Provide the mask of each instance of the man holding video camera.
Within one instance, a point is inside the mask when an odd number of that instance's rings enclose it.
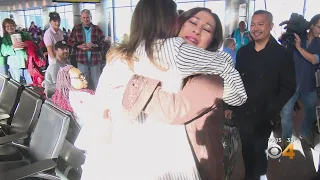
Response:
[[[295,94],[291,98],[286,104],[283,108],[281,115],[282,133],[282,138],[284,139],[291,138],[292,134],[292,125],[293,127],[292,115],[294,110],[294,106],[296,102],[300,97],[302,101],[305,113],[305,118],[302,125],[301,134],[302,138],[311,146],[313,146],[312,126],[316,118],[316,109],[317,101],[316,84],[315,73],[318,68],[320,53],[320,14],[316,14],[311,20],[309,24],[309,32],[305,32],[298,35],[295,32],[294,35],[295,39],[293,51],[293,57],[295,65],[296,75],[296,82],[297,86]]]

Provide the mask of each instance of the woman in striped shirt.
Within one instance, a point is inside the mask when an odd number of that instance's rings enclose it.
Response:
[[[210,52],[186,43],[184,38],[171,38],[176,34],[177,14],[175,1],[169,0],[156,0],[152,1],[146,0],[140,0],[136,7],[132,18],[131,27],[131,31],[129,41],[112,50],[109,54],[108,59],[108,64],[104,70],[100,78],[96,93],[98,105],[102,109],[109,108],[112,118],[118,120],[122,119],[121,114],[117,109],[121,106],[122,92],[117,91],[117,87],[126,85],[134,72],[134,73],[156,79],[161,81],[163,89],[169,92],[176,92],[180,91],[180,86],[183,79],[191,75],[200,73],[207,74],[216,74],[220,76],[224,79],[224,87],[223,100],[231,105],[238,106],[244,103],[247,98],[243,84],[239,74],[234,68],[232,62],[231,57],[222,52]],[[147,116],[142,112],[138,119],[141,123],[145,122]],[[95,129],[90,135],[92,136],[100,130]],[[116,98],[115,91],[119,92],[120,97]],[[148,122],[155,122],[148,119]],[[189,175],[194,177],[194,173]],[[159,127],[160,123],[155,125]],[[165,141],[169,139],[162,139]]]
[[[219,115],[223,108],[218,100],[212,102],[212,100],[222,98],[214,94],[221,92],[222,97],[223,88],[219,92],[219,78],[212,76],[195,76],[190,82],[188,77],[185,81],[189,81],[180,93],[176,94],[161,92],[155,92],[150,96],[153,84],[155,84],[154,80],[147,79],[147,84],[139,86],[139,79],[144,77],[135,76],[129,83],[126,89],[123,104],[126,111],[131,119],[135,119],[136,115],[145,107],[144,112],[148,115],[148,119],[153,117],[164,120],[167,123],[179,125],[185,124],[187,134],[197,162],[200,176],[204,179],[209,179],[224,180],[223,150],[221,138],[222,116]],[[183,38],[187,43],[213,52],[217,52],[223,41],[222,26],[220,20],[216,14],[212,13],[210,9],[197,7],[189,10],[179,16],[179,31],[178,36]],[[133,96],[138,96],[137,100],[131,106],[127,106],[132,102]],[[142,89],[135,94],[131,94],[132,89]],[[202,116],[200,112],[205,111],[206,113]],[[211,80],[205,81],[208,77]],[[134,82],[134,86],[130,85]],[[191,121],[195,117],[199,117],[197,118]],[[148,103],[145,102],[149,99]]]
[[[104,70],[100,78],[96,94],[101,97],[108,96],[106,92],[110,92],[112,86],[116,87],[124,84],[121,84],[122,73],[130,69],[136,74],[145,76],[153,79],[160,80],[164,89],[169,92],[178,92],[183,79],[191,75],[200,73],[207,74],[214,74],[218,75],[224,79],[224,87],[223,100],[228,104],[234,106],[240,106],[246,101],[247,97],[240,75],[235,69],[232,62],[232,58],[227,54],[219,51],[211,52],[187,43],[192,43],[192,37],[172,37],[176,34],[177,22],[177,15],[175,2],[171,0],[155,0],[153,1],[141,0],[137,5],[132,18],[131,27],[131,31],[128,43],[123,44],[110,50],[107,60],[109,64]],[[111,74],[111,69],[116,69],[117,74]],[[113,108],[107,105],[105,103],[104,107]],[[129,80],[129,78],[124,79]]]
[[[192,146],[201,168],[201,177],[208,179],[223,179],[224,175],[223,164],[223,155],[221,138],[221,128],[222,118],[214,119],[206,117],[204,119],[198,118],[191,122],[189,122],[191,118],[199,116],[193,112],[200,112],[204,110],[208,110],[211,105],[207,106],[204,103],[212,98],[207,96],[206,100],[201,100],[201,96],[210,92],[210,89],[201,89],[200,87],[204,88],[205,84],[203,82],[193,86],[193,93],[183,98],[180,93],[175,95],[165,93],[156,93],[152,95],[152,97],[147,105],[143,105],[143,101],[140,96],[149,97],[148,85],[145,86],[138,99],[134,105],[134,110],[130,110],[130,118],[133,118],[135,113],[139,111],[139,107],[146,107],[145,111],[149,116],[157,116],[169,123],[176,124],[182,124],[186,123],[186,129]],[[221,45],[223,40],[222,27],[220,20],[216,14],[212,13],[210,9],[197,7],[189,10],[179,16],[179,31],[178,36],[183,38],[189,44],[211,51],[216,52]],[[230,166],[226,166],[226,179],[230,179],[234,163],[226,163]],[[232,148],[231,153],[228,150],[232,147],[232,143],[225,143],[230,148],[225,149],[225,153],[229,156],[229,159],[233,159],[234,154]],[[226,142],[226,138],[230,135],[224,133],[229,131],[230,127],[225,125],[224,128],[223,141]],[[202,136],[198,136],[194,129],[202,129]],[[130,92],[133,87],[131,84],[128,84],[126,92]],[[207,85],[213,85],[218,82],[213,81],[206,84]],[[123,102],[129,102],[131,101],[124,97]],[[200,76],[200,79],[205,79],[205,76]],[[196,99],[192,99],[192,97],[199,97]],[[197,109],[193,106],[199,105]],[[203,159],[207,159],[204,163]],[[195,80],[195,83],[200,82]],[[204,132],[206,128],[208,131]],[[196,109],[190,109],[191,107]]]
[[[226,146],[224,150],[224,155],[228,156],[229,161],[225,164],[226,180],[230,179],[235,165],[235,154],[240,153],[241,155],[241,150],[240,146],[241,146],[240,136],[237,128],[233,126],[229,126],[231,119],[223,127],[223,133],[216,132],[216,134],[208,138],[212,139],[216,138],[222,134],[222,138],[223,142]],[[179,36],[184,38],[189,44],[193,44],[197,46],[198,48],[203,44],[196,44],[192,40],[188,40],[189,34],[197,34],[198,31],[196,27],[203,23],[203,19],[206,17],[204,12],[212,12],[205,8],[194,8],[189,10],[180,16],[179,19],[180,24],[184,24],[183,25],[180,31]],[[218,49],[222,43],[222,27],[219,19],[214,13],[212,18],[214,19],[213,26],[213,30],[207,25],[202,26],[203,30],[201,31],[203,35],[199,37],[202,38],[210,32],[213,34],[213,38],[206,37],[206,39],[210,40],[211,44],[209,46],[201,47],[210,51],[217,51],[217,47]],[[193,30],[194,33],[190,33],[190,30]],[[243,163],[241,158],[239,163]],[[241,172],[241,175],[244,175],[244,172]],[[188,36],[183,36],[184,33]],[[226,58],[227,61],[231,59]],[[212,22],[211,25],[212,28]]]

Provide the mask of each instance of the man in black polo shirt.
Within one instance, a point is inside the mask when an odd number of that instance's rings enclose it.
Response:
[[[265,175],[267,171],[267,162],[266,151],[271,130],[270,120],[276,116],[276,115],[290,98],[294,94],[296,85],[295,80],[295,72],[293,59],[291,54],[272,37],[270,33],[273,27],[273,17],[271,13],[267,11],[259,10],[254,13],[251,24],[250,33],[254,40],[247,45],[239,49],[236,57],[237,61],[236,68],[241,75],[248,97],[247,103],[237,108],[231,107],[226,113],[226,117],[231,117],[230,114],[234,111],[236,119],[236,124],[239,129],[242,145],[242,151],[245,167],[245,179],[260,179],[260,176]]]

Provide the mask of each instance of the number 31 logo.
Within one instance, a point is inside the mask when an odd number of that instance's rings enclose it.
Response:
[[[277,144],[272,144],[268,146],[267,153],[270,158],[275,159],[280,158],[282,156],[286,156],[290,158],[288,159],[293,159],[295,155],[294,148],[293,144],[291,142],[282,152],[282,148]]]

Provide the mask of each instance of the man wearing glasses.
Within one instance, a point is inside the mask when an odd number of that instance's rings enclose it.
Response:
[[[309,145],[313,146],[312,127],[316,119],[316,109],[317,101],[316,84],[315,73],[319,67],[320,47],[320,14],[316,14],[310,21],[310,28],[308,33],[299,36],[295,33],[295,47],[293,53],[293,57],[295,65],[296,73],[296,82],[297,86],[295,94],[291,98],[286,104],[283,108],[282,113],[282,117],[281,121],[282,127],[282,139],[290,139],[292,135],[292,123],[293,125],[292,117],[295,102],[300,98],[302,100],[305,113],[305,118],[303,122],[301,132],[301,136]]]
[[[56,87],[57,77],[57,76],[59,69],[67,65],[68,64],[70,64],[68,59],[69,57],[69,49],[67,43],[68,42],[61,40],[63,41],[59,41],[54,45],[56,57],[55,56],[55,61],[52,62],[48,67],[45,74],[45,82],[44,80],[45,93],[49,99],[53,95]]]

